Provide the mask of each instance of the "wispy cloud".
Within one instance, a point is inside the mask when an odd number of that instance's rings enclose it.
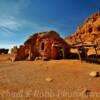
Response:
[[[15,20],[11,18],[4,18],[0,19],[0,27],[8,27],[6,28],[17,30],[20,25],[20,23],[17,23],[16,20]]]
[[[16,21],[12,16],[7,16],[9,17],[4,18],[6,17],[0,18],[0,33],[4,36],[8,36],[6,37],[14,35],[18,30],[18,28],[22,25]]]
[[[5,37],[10,37],[14,35],[16,35],[16,33],[19,34],[19,30],[20,32],[19,28],[24,27],[24,26],[20,18],[22,17],[21,14],[22,10],[26,8],[30,5],[30,1],[32,0],[8,0],[10,1],[6,0],[0,0],[0,34]]]
[[[20,33],[21,30],[19,29],[24,29],[22,30],[26,29],[25,30],[29,28],[30,30],[30,27],[32,31],[32,28],[34,33],[34,29],[36,31],[44,31],[52,29],[48,26],[41,25],[39,22],[31,22],[31,21],[20,18],[19,20],[18,18],[11,16],[7,16],[5,17],[0,18],[0,34],[2,34],[4,36],[9,37],[15,35],[20,35],[19,31]]]

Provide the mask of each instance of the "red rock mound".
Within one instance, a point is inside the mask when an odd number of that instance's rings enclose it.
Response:
[[[57,32],[53,31],[48,31],[50,32],[42,32],[34,34],[27,39],[24,44],[25,45],[20,46],[20,48],[16,48],[12,50],[12,55],[14,55],[13,58],[14,56],[14,60],[32,60],[37,58],[48,59],[61,59],[66,58],[69,54],[70,50],[70,46],[61,38]]]

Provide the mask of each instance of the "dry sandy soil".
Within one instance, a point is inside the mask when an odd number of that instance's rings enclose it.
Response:
[[[92,71],[100,71],[100,65],[95,64],[91,64],[84,62],[81,63],[80,61],[76,60],[61,60],[41,61],[25,61],[13,62],[9,61],[9,55],[1,55],[0,58],[0,100],[100,100],[100,77],[90,77],[89,74]]]

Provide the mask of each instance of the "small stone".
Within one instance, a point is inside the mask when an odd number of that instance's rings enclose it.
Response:
[[[47,78],[46,79],[47,82],[52,82],[53,80],[53,79],[49,77]]]
[[[99,72],[95,71],[93,71],[89,73],[89,76],[94,77],[98,77],[99,76]]]

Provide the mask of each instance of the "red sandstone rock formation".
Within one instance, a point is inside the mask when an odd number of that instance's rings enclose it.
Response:
[[[78,27],[75,33],[64,39],[67,41],[68,42],[70,43],[68,44],[74,44],[80,42],[94,42],[95,43],[96,42],[100,44],[100,13],[96,13],[94,14],[87,19],[83,24],[83,25]]]
[[[15,60],[24,60],[26,59],[31,60],[37,58],[35,57],[40,57],[44,59],[60,59],[65,58],[69,55],[70,51],[70,46],[59,36],[57,32],[53,31],[48,31],[50,32],[42,32],[34,34],[33,35],[29,37],[29,39],[25,41],[24,45],[21,46],[17,49],[14,57],[15,57]],[[12,53],[13,55],[13,52]]]

